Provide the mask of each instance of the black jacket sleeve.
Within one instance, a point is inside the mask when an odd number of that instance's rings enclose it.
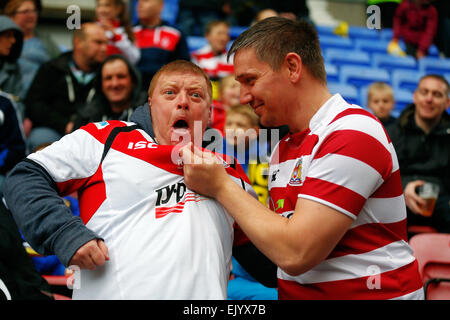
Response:
[[[16,166],[6,178],[4,186],[4,196],[8,207],[11,211],[18,226],[25,238],[38,253],[45,255],[56,254],[64,265],[68,266],[72,257],[79,248],[88,241],[101,238],[85,226],[79,217],[74,216],[59,195],[54,181],[43,167],[29,159],[25,159]]]
[[[256,280],[262,284],[267,287],[273,288],[277,287],[277,266],[270,260],[259,251],[251,242],[247,242],[247,243],[236,246],[233,247],[233,256],[250,275]]]

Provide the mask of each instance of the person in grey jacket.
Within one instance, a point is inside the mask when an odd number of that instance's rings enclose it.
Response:
[[[18,102],[22,99],[21,95],[22,91],[22,74],[19,65],[17,61],[21,54],[23,43],[23,34],[19,27],[8,17],[0,14],[0,90],[11,95],[14,100]],[[21,114],[22,116],[24,110],[19,105]]]

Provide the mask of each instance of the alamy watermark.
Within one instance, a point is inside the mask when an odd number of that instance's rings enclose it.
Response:
[[[81,10],[79,6],[77,5],[69,5],[66,10],[66,13],[71,15],[67,18],[66,23],[66,25],[69,30],[80,29],[81,27]]]
[[[369,15],[366,21],[366,25],[368,29],[381,29],[381,11],[379,6],[375,5],[372,5],[367,7],[366,13]]]

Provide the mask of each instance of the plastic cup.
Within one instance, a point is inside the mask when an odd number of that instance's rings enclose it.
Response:
[[[439,194],[439,185],[429,182],[425,182],[425,184],[419,187],[418,190],[418,195],[426,202],[424,206],[421,206],[422,211],[422,215],[428,217],[432,216],[436,202],[437,199]]]

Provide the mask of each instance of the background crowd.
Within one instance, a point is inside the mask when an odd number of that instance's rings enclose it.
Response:
[[[206,71],[213,83],[213,109],[209,126],[218,130],[224,138],[223,151],[234,155],[241,163],[262,203],[268,205],[268,159],[266,150],[272,149],[270,137],[263,144],[259,143],[258,134],[262,127],[249,106],[239,104],[239,83],[234,78],[233,56],[227,59],[228,49],[232,41],[231,28],[238,26],[243,29],[260,20],[272,16],[280,16],[290,19],[305,20],[314,25],[306,1],[234,0],[197,1],[193,0],[165,1],[177,4],[178,14],[176,21],[166,21],[161,17],[165,3],[161,0],[140,0],[127,2],[123,0],[96,0],[95,19],[84,23],[73,32],[72,48],[68,49],[54,41],[51,36],[37,31],[42,4],[40,0],[2,0],[0,27],[0,196],[3,180],[10,169],[27,155],[44,147],[88,123],[109,120],[129,121],[134,110],[146,102],[149,83],[156,71],[162,66],[177,59],[190,60]],[[430,73],[427,68],[417,72],[418,79],[411,90],[410,101],[398,107],[397,92],[400,88],[391,81],[379,81],[369,75],[362,107],[370,110],[385,126],[398,155],[408,216],[408,236],[423,232],[450,233],[450,119],[449,115],[450,43],[450,5],[449,1],[411,0],[368,0],[367,5],[377,4],[382,8],[382,30],[375,31],[389,33],[388,46],[381,48],[394,59],[413,59],[415,67],[430,58],[443,62]],[[265,288],[255,281],[233,259],[233,273],[230,280],[229,299],[276,299],[276,289]],[[439,184],[439,196],[432,216],[423,216],[420,209],[421,201],[416,191],[426,180]],[[33,263],[40,274],[62,275],[66,271],[55,257],[34,257]],[[75,215],[78,211],[75,194],[65,199]],[[332,63],[323,46],[325,63],[331,70]],[[278,127],[279,139],[289,131],[288,127]],[[244,142],[244,151],[236,147],[239,141]],[[247,129],[253,130],[253,135],[244,134]],[[194,44],[193,39],[201,39],[200,44]],[[432,58],[432,49],[438,50]]]

